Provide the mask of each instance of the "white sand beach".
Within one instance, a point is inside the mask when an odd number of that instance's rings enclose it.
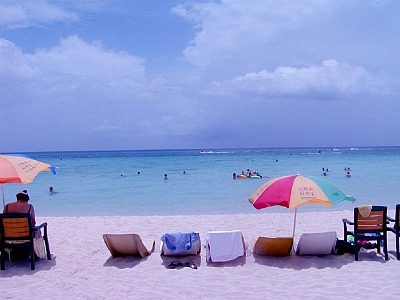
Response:
[[[265,257],[255,256],[251,252],[247,257],[229,263],[207,264],[204,249],[199,257],[182,258],[182,261],[193,260],[198,266],[197,270],[189,268],[169,269],[165,267],[176,258],[160,256],[160,238],[165,232],[184,231],[199,231],[203,246],[208,231],[240,229],[251,249],[258,236],[292,236],[293,212],[289,213],[266,213],[223,215],[156,216],[68,217],[36,217],[39,223],[47,220],[48,224],[52,261],[42,260],[36,263],[36,270],[31,272],[29,261],[6,263],[6,270],[0,272],[1,299],[8,299],[164,299],[318,299],[371,298],[398,299],[400,290],[397,279],[400,272],[400,262],[395,257],[395,235],[388,232],[389,248],[389,261],[384,261],[382,254],[377,254],[375,249],[360,254],[360,261],[354,262],[354,255],[346,254],[341,256],[331,255],[321,257],[311,256]],[[127,257],[123,258],[112,258],[102,239],[103,233],[137,233],[145,240],[154,239],[156,243],[156,251],[146,258]],[[336,231],[339,238],[343,237],[342,217],[352,219],[353,211],[298,213],[295,241],[299,239],[302,233],[313,232]],[[388,215],[393,216],[393,211],[389,211]]]

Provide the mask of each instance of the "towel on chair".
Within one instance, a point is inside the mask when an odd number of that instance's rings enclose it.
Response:
[[[172,252],[179,252],[189,250],[192,248],[192,244],[200,239],[199,234],[194,232],[183,233],[177,232],[179,233],[167,233],[162,236],[161,239],[166,245],[168,249]]]
[[[370,214],[372,209],[372,205],[362,205],[364,206],[359,206],[358,209],[362,217],[369,217]]]
[[[223,262],[232,260],[245,254],[245,248],[243,236],[241,230],[235,230],[231,231],[210,231],[208,234],[206,239],[207,243],[207,260],[210,260],[214,262]]]

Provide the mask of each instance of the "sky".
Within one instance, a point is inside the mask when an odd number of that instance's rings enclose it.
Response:
[[[0,153],[42,151],[256,148],[263,147],[322,147],[399,146],[400,140],[400,1],[394,0],[282,0],[190,1],[168,0],[81,0],[0,0]]]

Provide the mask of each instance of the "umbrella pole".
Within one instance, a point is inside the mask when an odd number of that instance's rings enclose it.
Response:
[[[293,254],[295,252],[294,245],[294,241],[295,231],[297,216],[297,206],[295,209],[294,219],[293,232],[292,237],[293,241],[292,246],[292,250]]]
[[[297,208],[295,208],[294,221],[293,229],[293,233],[292,237],[294,240],[295,232],[296,223],[297,215]]]
[[[5,206],[5,202],[4,191],[3,184],[1,184],[2,194],[3,206],[3,210]]]

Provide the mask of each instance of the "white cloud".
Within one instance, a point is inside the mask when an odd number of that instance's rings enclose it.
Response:
[[[24,53],[14,44],[4,39],[0,39],[0,61],[4,68],[1,74],[1,79],[10,81],[12,77],[15,81],[14,85],[20,83],[23,88],[29,87],[33,89],[40,87],[40,91],[47,93],[52,91],[56,94],[64,94],[66,90],[73,91],[79,89],[89,91],[101,90],[115,96],[124,93],[124,89],[130,89],[132,93],[144,80],[145,74],[145,59],[123,52],[105,49],[100,42],[87,43],[75,35],[61,40],[60,44],[50,49],[39,49],[34,54]],[[19,90],[17,85],[12,89]]]
[[[31,77],[35,75],[35,71],[29,63],[29,55],[24,55],[20,49],[10,41],[0,38],[0,63],[2,67],[0,74],[0,79],[5,80],[10,77],[13,78],[27,78]]]
[[[145,71],[145,59],[123,52],[115,51],[104,48],[101,42],[94,42],[90,44],[75,36],[71,36],[61,40],[60,45],[48,50],[39,50],[35,52],[35,57],[44,74],[48,73],[62,75],[72,76],[85,81],[99,82],[111,86],[115,86],[126,83],[134,84],[136,80],[140,80],[144,77]]]
[[[135,108],[146,88],[146,71],[144,59],[124,52],[107,49],[99,42],[87,43],[75,35],[61,40],[60,44],[49,49],[39,49],[32,54],[23,52],[20,48],[8,40],[0,39],[0,64],[2,68],[0,74],[0,84],[3,88],[1,101],[2,105],[2,120],[12,121],[13,117],[22,107],[33,116],[41,116],[45,112],[55,114],[50,118],[57,120],[56,124],[60,131],[79,130],[80,135],[91,130],[105,132],[116,132],[120,128],[127,128],[126,124],[119,124],[116,120],[121,119],[129,122],[129,117],[137,118],[140,110]],[[44,131],[53,130],[42,124],[36,124],[35,128],[28,128],[27,131],[33,130],[44,127]],[[33,121],[47,123],[46,118]],[[109,118],[109,123],[105,122]]]
[[[282,66],[271,72],[264,70],[257,72],[248,73],[222,82],[213,82],[216,92],[228,91],[232,94],[236,93],[240,95],[250,95],[263,98],[290,97],[309,97],[313,95],[317,95],[319,99],[330,98],[338,98],[346,96],[363,95],[380,95],[387,94],[390,90],[381,78],[362,67],[339,62],[332,59],[323,61],[320,66],[312,66],[300,68]]]
[[[300,0],[296,1],[251,0],[247,1],[226,1],[199,3],[191,3],[175,7],[173,12],[191,22],[198,30],[183,52],[184,59],[198,70],[205,78],[219,81],[264,69],[272,70],[282,66],[291,66],[296,68],[315,65],[330,58],[376,71],[383,70],[395,73],[397,69],[393,63],[396,59],[396,38],[399,34],[397,17],[394,12],[398,9],[398,2],[394,1],[371,2],[359,1],[346,2],[340,1],[318,1]]]
[[[261,55],[268,56],[268,51],[274,38],[280,37],[286,33],[303,27],[312,16],[324,14],[330,5],[325,2],[315,1],[253,1],[222,1],[218,3],[190,4],[178,6],[172,11],[194,23],[198,30],[197,34],[184,51],[184,54],[188,61],[200,67],[209,67],[215,64],[219,65],[229,62],[241,65],[245,61],[251,60],[251,55],[258,55],[257,60],[262,60]]]
[[[50,24],[54,22],[74,22],[80,18],[76,13],[65,10],[58,5],[54,5],[47,2],[38,0],[34,1],[28,0],[21,0],[17,1],[2,1],[0,4],[0,26],[9,29],[21,28],[45,24]]]

